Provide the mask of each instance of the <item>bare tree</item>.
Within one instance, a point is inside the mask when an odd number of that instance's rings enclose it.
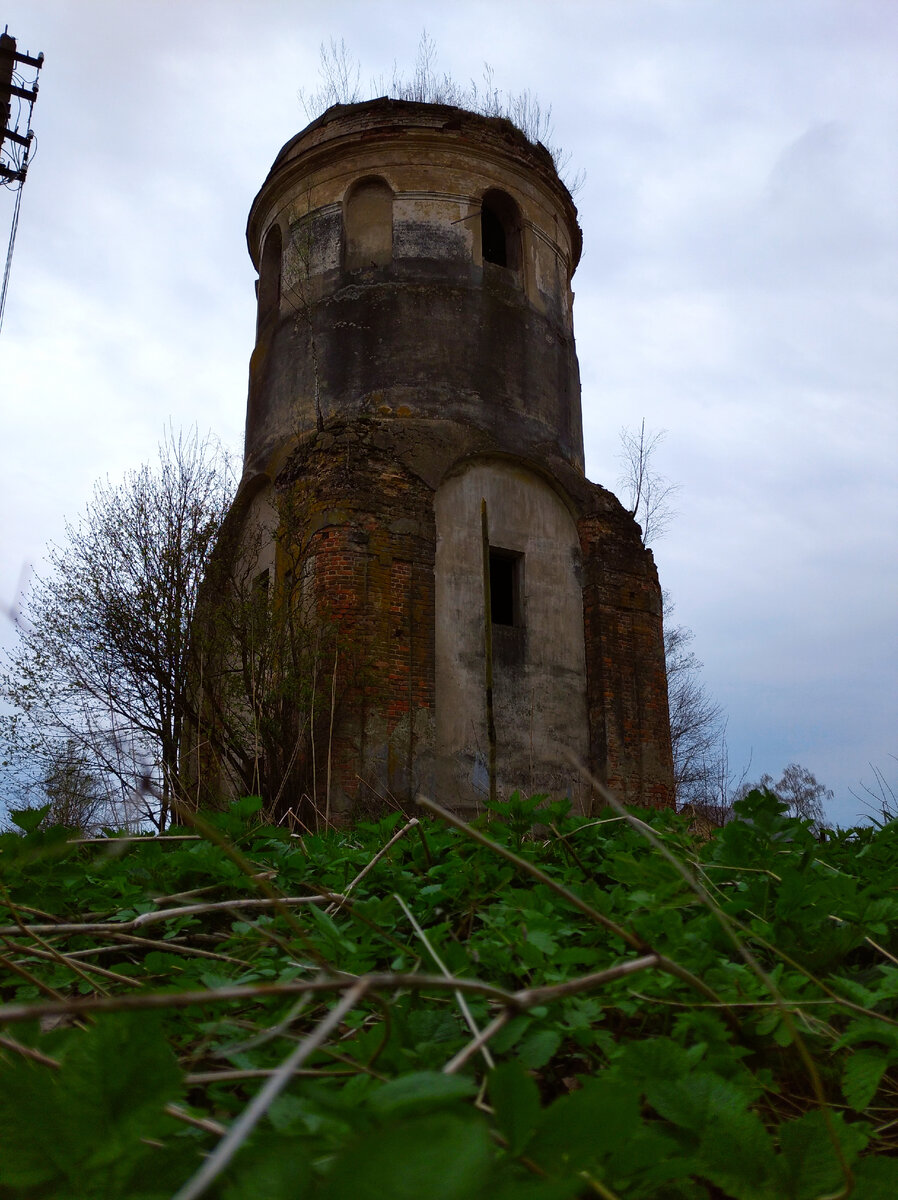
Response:
[[[66,827],[84,834],[95,832],[108,820],[110,813],[109,797],[100,778],[92,767],[87,757],[73,739],[67,739],[59,748],[51,761],[49,769],[41,781],[41,789],[49,804],[47,823]]]
[[[722,708],[709,693],[701,677],[702,664],[691,648],[695,634],[687,626],[672,624],[674,606],[667,592],[663,594],[665,616],[664,637],[676,802],[679,809],[691,810],[705,825],[721,826],[731,819],[733,798],[744,781],[748,766],[739,775],[731,769],[727,740],[727,722]]]
[[[702,664],[691,648],[695,633],[688,627],[671,623],[674,607],[669,595],[664,593],[664,640],[676,801],[679,807],[689,805],[716,823],[723,823],[729,809],[728,792],[731,784],[726,743],[726,724],[721,707],[709,694],[701,678]],[[620,434],[622,472],[618,480],[630,512],[641,525],[643,545],[647,546],[664,535],[675,514],[670,500],[679,487],[658,472],[654,459],[666,431],[647,431],[644,418],[637,432],[622,427]]]
[[[694,632],[685,626],[666,623],[664,633],[665,656],[668,684],[668,694],[676,796],[678,805],[689,803],[709,804],[713,796],[717,800],[721,757],[725,744],[725,724],[721,707],[709,694],[701,678],[702,664],[690,647],[694,639]]]
[[[736,798],[741,798],[754,790],[768,791],[776,796],[788,809],[790,815],[813,823],[815,831],[822,829],[826,822],[824,804],[833,798],[833,791],[818,781],[810,770],[796,763],[790,763],[784,768],[780,779],[775,781],[769,773],[764,773],[756,783],[743,783]]]
[[[666,435],[666,431],[646,431],[644,418],[637,433],[625,427],[620,430],[621,449],[618,455],[623,467],[617,482],[624,492],[628,509],[641,526],[643,544],[648,546],[663,536],[676,514],[671,502],[680,485],[672,483],[657,470],[654,461],[656,452]]]
[[[862,803],[866,808],[871,809],[879,814],[883,822],[887,822],[898,819],[898,789],[891,783],[882,769],[870,762],[869,766],[874,778],[873,785],[868,784],[863,781],[859,781],[860,792],[850,789],[852,795]],[[894,762],[898,762],[898,756],[890,755]]]
[[[330,819],[331,738],[345,695],[347,678],[358,678],[361,668],[348,633],[339,634],[315,592],[304,523],[289,492],[278,496],[275,507],[276,527],[256,526],[244,515],[234,513],[216,550],[194,627],[194,705],[184,754],[189,754],[190,802],[198,806],[217,805],[225,795],[261,795],[268,818],[276,821],[286,817],[299,827],[314,828]],[[274,564],[258,570],[261,558]],[[275,541],[275,556],[265,553]]]
[[[119,828],[128,824],[131,807],[123,807],[118,789],[112,788],[73,739],[61,739],[49,743],[29,739],[27,734],[18,733],[18,738],[10,736],[15,728],[15,718],[8,718],[4,731],[5,751],[3,763],[4,800],[7,811],[15,809],[44,809],[42,824],[58,826],[87,835],[109,826]]]
[[[180,786],[182,732],[190,696],[192,615],[209,556],[231,496],[231,465],[218,444],[193,433],[167,437],[160,447],[156,464],[128,474],[122,484],[100,483],[80,520],[66,525],[66,543],[48,548],[47,573],[35,577],[26,596],[16,646],[7,654],[0,691],[17,712],[6,725],[7,744],[27,755],[37,746],[46,762],[79,763],[94,776],[116,781],[123,802],[143,805],[142,817],[163,829]]]

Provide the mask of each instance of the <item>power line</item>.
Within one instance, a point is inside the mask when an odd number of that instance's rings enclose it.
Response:
[[[20,210],[22,191],[21,186],[17,191],[14,211],[2,285],[0,292],[0,331],[2,331],[10,273]]]
[[[9,35],[7,26],[0,38],[0,183],[16,192],[16,196],[0,296],[0,331],[2,329],[21,204],[21,197],[34,139],[31,123],[33,109],[39,89],[37,79],[44,60],[42,52],[36,57],[18,52],[16,39]],[[25,80],[16,70],[16,63],[35,67],[34,77],[29,88]],[[22,100],[27,103],[27,116],[24,134],[18,130],[23,108]],[[15,121],[11,121],[13,96],[19,101]]]

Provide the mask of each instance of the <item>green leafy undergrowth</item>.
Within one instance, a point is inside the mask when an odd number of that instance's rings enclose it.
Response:
[[[23,812],[19,832],[0,835],[0,1198],[85,1197],[360,1200],[562,1199],[566,1197],[805,1200],[846,1195],[868,1200],[898,1196],[898,895],[898,828],[841,831],[820,842],[769,795],[754,793],[739,806],[738,818],[704,844],[671,812],[573,818],[562,805],[513,797],[466,829],[403,815],[302,839],[257,823],[259,802],[247,799],[178,836],[76,843]]]

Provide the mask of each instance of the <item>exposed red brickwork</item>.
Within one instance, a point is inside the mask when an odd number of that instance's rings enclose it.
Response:
[[[338,691],[341,697],[340,716],[332,744],[332,781],[347,799],[365,799],[386,784],[397,799],[407,801],[413,793],[419,759],[427,757],[430,720],[420,721],[422,711],[429,717],[434,705],[434,555],[435,533],[431,489],[391,455],[370,445],[363,421],[318,435],[298,450],[277,482],[280,490],[289,489],[312,578],[318,615],[339,631]]]
[[[592,770],[623,802],[662,807],[674,805],[673,775],[666,674],[663,648],[661,595],[652,554],[640,544],[637,526],[612,496],[596,487],[592,511],[579,522],[584,574],[584,611],[587,669],[587,696]]]
[[[339,631],[338,691],[342,700],[332,746],[332,783],[348,801],[371,799],[386,786],[397,799],[410,800],[429,756],[431,723],[419,720],[434,707],[434,575],[435,537],[432,489],[401,462],[403,455],[373,445],[367,423],[355,422],[325,431],[299,448],[277,481],[281,492],[289,491],[312,570],[317,612]],[[590,767],[624,802],[663,807],[674,803],[660,591],[652,554],[639,543],[638,528],[612,495],[600,488],[587,484],[586,514],[579,523],[583,563]]]
[[[260,316],[250,375],[243,482],[207,585],[210,624],[240,565],[275,582],[263,605],[271,670],[264,676],[252,623],[241,622],[217,653],[197,747],[211,730],[227,770],[207,772],[236,788],[258,787],[276,813],[295,810],[317,823],[322,809],[356,811],[389,792],[404,802],[439,782],[446,805],[480,803],[486,733],[481,721],[482,591],[470,576],[474,559],[441,544],[439,594],[454,637],[440,638],[440,702],[458,710],[435,714],[435,495],[477,460],[509,462],[554,487],[579,523],[582,554],[586,679],[580,649],[576,562],[564,554],[566,607],[532,604],[540,625],[515,630],[505,700],[518,734],[536,712],[543,728],[499,746],[500,775],[525,787],[535,778],[534,747],[541,736],[547,777],[562,785],[561,730],[574,728],[578,756],[588,747],[593,770],[627,802],[664,806],[674,800],[659,587],[652,557],[641,545],[637,525],[610,493],[585,481],[579,374],[573,337],[570,282],[582,245],[575,206],[546,152],[506,122],[443,106],[381,100],[332,108],[284,146],[252,207],[248,230],[251,256],[260,269]],[[521,254],[514,270],[483,260],[482,197],[503,192]],[[352,188],[373,176],[384,180],[383,204],[365,218],[377,261],[355,261]],[[526,550],[539,595],[553,594],[535,549]],[[542,501],[535,502],[531,532],[537,539]],[[264,533],[264,554],[251,544],[256,526]]]

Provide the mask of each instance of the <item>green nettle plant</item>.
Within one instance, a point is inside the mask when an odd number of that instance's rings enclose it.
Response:
[[[898,823],[831,834],[822,843],[770,793],[754,792],[737,805],[736,819],[700,843],[676,814],[607,810],[594,819],[574,818],[564,806],[513,797],[468,825],[424,800],[419,813],[301,837],[261,823],[259,800],[247,799],[167,836],[76,839],[32,810],[15,814],[19,831],[0,835],[0,985],[0,1199],[53,1197],[368,1200],[563,1200],[568,1197],[769,1200],[891,1200],[898,1192],[898,898]]]

